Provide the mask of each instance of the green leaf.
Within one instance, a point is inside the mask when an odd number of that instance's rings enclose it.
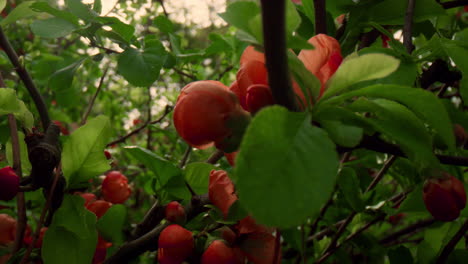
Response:
[[[84,20],[88,22],[94,20],[97,16],[98,18],[98,14],[92,10],[89,6],[85,4],[80,0],[65,0],[65,4],[68,9],[69,9],[71,13]]]
[[[357,212],[364,211],[365,205],[362,198],[362,194],[360,188],[359,180],[355,171],[348,167],[344,167],[340,172],[337,180],[338,186],[351,208]]]
[[[0,12],[3,11],[6,5],[7,1],[5,0],[0,0]]]
[[[383,1],[373,1],[372,5],[364,11],[369,15],[369,20],[380,24],[389,25],[403,25],[407,8],[408,2],[406,1],[385,0]],[[436,1],[430,0],[417,0],[415,4],[413,19],[416,22],[424,21],[424,20],[445,14],[444,9]]]
[[[51,264],[61,264],[65,263],[72,264],[87,264],[92,262],[93,256],[96,248],[98,236],[96,229],[96,216],[85,208],[81,197],[66,194],[62,205],[55,213],[52,223],[45,234],[41,252],[44,263]]]
[[[383,99],[367,100],[362,98],[351,104],[351,109],[356,111],[372,113],[372,117],[368,120],[374,125],[375,129],[395,140],[401,147],[404,153],[411,159],[423,166],[426,166],[438,164],[438,161],[432,151],[432,139],[428,133],[423,123],[409,110],[404,106],[396,102]]]
[[[286,1],[286,26],[287,36],[292,35],[293,32],[297,29],[301,22],[301,19],[298,13],[294,3],[291,1]]]
[[[21,166],[23,175],[28,175],[31,170],[31,165],[29,161],[28,154],[28,150],[26,144],[24,140],[25,136],[22,132],[18,132],[18,134],[20,150]],[[8,162],[11,167],[13,167],[13,153],[12,148],[11,137],[6,144],[6,155]]]
[[[417,89],[410,87],[394,85],[374,85],[346,93],[335,98],[329,100],[330,103],[344,102],[346,100],[358,96],[364,96],[372,98],[384,98],[398,102],[406,106],[425,122],[437,131],[442,137],[446,145],[453,150],[455,147],[455,140],[453,132],[451,120],[444,106],[438,98],[432,93],[422,89]]]
[[[20,108],[16,95],[16,91],[14,89],[8,88],[3,88],[1,89],[0,90],[0,115],[4,115],[17,112],[21,109]]]
[[[255,35],[250,26],[250,21],[260,14],[260,8],[257,3],[249,1],[239,1],[231,4],[227,7],[225,13],[220,13],[219,16],[225,20],[229,24],[236,27],[241,30],[242,30],[251,35]]]
[[[155,18],[153,22],[160,31],[164,33],[174,33],[174,26],[172,22],[164,15],[160,15]]]
[[[127,211],[125,206],[120,204],[116,204],[111,207],[108,210],[97,222],[97,228],[100,234],[106,241],[110,241],[117,244],[121,244],[124,240],[124,236],[123,232],[124,226],[126,219]]]
[[[102,5],[101,0],[94,0],[93,7],[93,11],[94,11],[98,14],[100,14],[102,11]]]
[[[402,203],[399,208],[398,212],[419,212],[426,213],[426,215],[430,214],[428,213],[426,208],[422,196],[423,198],[422,188],[423,188],[422,184],[417,185],[415,188]]]
[[[158,41],[154,40],[153,45],[145,48],[143,52],[133,48],[127,48],[123,53],[119,55],[118,64],[118,71],[127,81],[136,86],[142,86],[144,87],[149,86],[159,78],[160,71],[168,55],[162,44]]]
[[[292,113],[281,107],[273,106],[261,110],[253,119],[244,137],[237,159],[235,171],[236,186],[242,204],[260,224],[264,224],[270,226],[289,227],[303,223],[308,218],[318,213],[321,207],[331,194],[337,174],[338,162],[338,157],[333,143],[321,129],[311,125],[310,116],[304,113]]]
[[[197,162],[195,163],[191,163],[187,165],[184,171],[186,181],[192,188],[197,194],[207,193],[208,191],[209,178],[211,170],[217,169],[213,165],[206,163]]]
[[[139,147],[134,146],[125,147],[125,150],[130,153],[133,157],[143,164],[151,171],[155,174],[158,179],[158,182],[161,187],[167,184],[170,179],[174,177],[181,176],[183,172],[177,167],[168,161],[163,159],[152,152],[146,149]]]
[[[345,147],[353,147],[357,146],[360,142],[363,136],[363,128],[355,126],[349,125],[344,124],[339,121],[325,120],[321,122],[322,127],[326,130],[332,140],[339,145]]]
[[[114,17],[100,17],[96,19],[105,25],[110,26],[114,32],[124,39],[128,44],[133,37],[135,30],[136,29],[132,26],[122,22],[118,18]]]
[[[452,59],[456,66],[462,73],[462,78],[460,82],[460,93],[465,105],[468,105],[468,46],[461,46],[464,44],[466,45],[466,42],[460,41],[462,42],[446,40],[443,43],[443,47],[447,55]],[[457,37],[460,38],[460,35]]]
[[[67,106],[71,104],[76,103],[76,98],[78,97],[79,93],[72,85],[75,73],[84,61],[86,59],[81,59],[55,72],[49,79],[48,85],[51,90],[56,93],[56,98],[57,102],[63,106]]]
[[[43,20],[38,20],[34,21],[31,25],[31,29],[33,33],[41,37],[48,38],[57,38],[66,36],[72,32],[76,29],[75,25],[67,21],[60,18],[50,18]]]
[[[331,79],[329,81],[327,85],[328,86],[321,100],[321,101],[334,95],[345,91],[352,85],[364,81],[386,77],[397,69],[400,62],[394,57],[382,54],[372,53],[374,54],[366,54],[361,56],[357,56],[347,59],[345,59]]]
[[[29,130],[32,129],[32,128],[34,124],[34,118],[32,114],[26,106],[24,102],[20,100],[18,100],[18,104],[20,108],[18,112],[14,113],[16,119],[18,120],[22,123],[23,127]]]
[[[68,186],[72,188],[74,186],[86,182],[90,179],[101,174],[110,169],[109,164],[104,154],[104,149],[109,140],[111,131],[110,122],[108,118],[104,116],[99,116],[90,120],[83,126],[74,131],[67,141],[64,144],[62,155],[63,174],[67,180]]]
[[[320,93],[321,84],[317,77],[310,72],[304,65],[302,61],[301,61],[292,53],[288,51],[288,61],[293,73],[294,79],[301,88],[302,92],[305,96],[306,102],[315,102],[318,97]]]
[[[13,23],[24,18],[31,17],[37,14],[36,12],[31,9],[31,5],[36,1],[26,1],[24,2],[23,2],[17,6],[9,13],[7,17],[0,22],[0,26],[4,27],[9,24]]]
[[[37,2],[31,5],[31,9],[37,12],[45,12],[57,18],[60,18],[69,22],[77,27],[79,27],[80,26],[78,17],[67,11],[61,10],[55,8],[50,6],[48,3],[44,2]]]
[[[398,248],[392,249],[388,252],[388,256],[390,261],[390,264],[412,264],[414,263],[412,255],[410,250],[407,248],[403,246],[399,246]]]

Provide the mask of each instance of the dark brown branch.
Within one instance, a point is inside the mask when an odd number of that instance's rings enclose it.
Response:
[[[17,73],[23,82],[34,102],[40,116],[42,124],[44,131],[48,128],[51,121],[44,100],[39,92],[32,79],[25,67],[21,64],[17,55],[11,44],[5,34],[2,28],[0,26],[0,45],[3,49],[9,58],[15,69]]]
[[[326,7],[326,1],[324,0],[314,0],[315,20],[315,34],[327,34],[327,30]]]
[[[431,85],[436,82],[441,82],[452,86],[455,82],[459,81],[462,77],[461,73],[457,71],[451,71],[448,66],[447,62],[441,59],[437,59],[425,70],[423,72],[420,79],[420,84],[422,88],[426,89],[430,88]]]
[[[214,164],[220,159],[224,156],[224,152],[220,150],[216,150],[208,159],[205,163]]]
[[[160,204],[159,200],[158,199],[148,211],[141,222],[136,226],[134,230],[132,235],[134,239],[136,239],[142,236],[148,232],[162,220],[165,216],[165,206]]]
[[[160,224],[147,233],[136,239],[132,241],[128,242],[123,245],[111,256],[103,263],[106,264],[123,264],[130,263],[130,261],[147,251],[156,249],[158,246],[158,239],[159,235],[163,229],[171,223],[166,223],[164,224]],[[187,221],[192,219],[209,208],[205,207],[209,202],[208,195],[199,196],[193,197],[191,202],[185,209],[187,216]]]
[[[268,73],[268,80],[273,97],[276,103],[287,108],[292,111],[298,111],[295,101],[295,97],[292,90],[288,68],[286,41],[285,14],[285,0],[279,0],[275,1],[267,0],[261,0],[262,12],[262,19],[266,65]]]
[[[464,224],[463,225],[452,238],[445,246],[436,261],[436,264],[441,264],[446,263],[447,260],[450,254],[454,249],[457,244],[461,239],[468,231],[468,220],[465,220]]]
[[[372,30],[366,33],[362,34],[360,38],[360,42],[358,48],[360,50],[364,48],[368,47],[374,43],[381,34],[377,29],[372,29]]]
[[[101,76],[99,84],[95,93],[91,99],[88,105],[88,107],[82,118],[80,125],[84,125],[94,105],[94,103],[98,95],[102,88],[104,82],[104,78],[106,77],[109,67],[106,67],[104,71],[102,76]]]
[[[444,9],[447,9],[459,7],[466,5],[468,5],[468,0],[455,0],[455,1],[439,3]]]
[[[426,227],[431,225],[436,222],[433,218],[429,218],[431,219],[427,219],[419,221],[404,228],[393,233],[388,235],[380,240],[379,243],[384,245],[388,244],[397,239],[416,230],[418,230]]]
[[[403,35],[404,39],[403,40],[404,46],[405,46],[408,53],[411,54],[414,48],[412,41],[412,34],[413,20],[415,5],[415,1],[417,0],[408,0],[408,4],[405,16],[405,23],[403,29]]]
[[[137,134],[147,127],[150,124],[155,124],[161,122],[172,110],[172,106],[167,105],[162,116],[156,120],[152,121],[147,120],[143,125],[135,129],[126,135],[122,136],[122,137],[115,140],[107,144],[106,147],[112,146],[112,145],[121,143],[123,142],[130,137],[136,134]]]

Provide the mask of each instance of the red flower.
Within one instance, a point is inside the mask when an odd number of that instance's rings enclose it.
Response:
[[[111,203],[103,200],[95,200],[97,201],[90,202],[86,207],[89,211],[93,212],[97,217],[98,219],[102,217],[112,205]]]
[[[426,181],[423,191],[423,199],[427,209],[435,219],[442,221],[453,221],[460,215],[460,211],[464,209],[466,205],[466,193],[462,182],[453,176],[443,172],[441,178],[430,179]]]
[[[180,136],[190,145],[199,149],[203,149],[208,147],[215,143],[217,147],[230,152],[232,147],[225,145],[236,132],[234,128],[249,119],[248,113],[243,111],[235,94],[230,91],[228,87],[217,81],[197,81],[189,84],[183,88],[177,100],[173,118],[176,129]]]
[[[239,261],[233,248],[230,247],[220,240],[214,240],[209,246],[202,255],[201,260],[201,264],[231,264],[244,263]]]
[[[226,171],[220,170],[213,170],[210,172],[209,187],[209,198],[212,203],[222,211],[225,217],[227,217],[230,206],[238,199],[235,193],[235,189],[234,185],[228,175]]]
[[[166,205],[165,212],[165,216],[168,221],[176,223],[181,223],[185,222],[186,218],[185,210],[183,206],[178,202],[177,201],[173,201]]]
[[[0,245],[5,245],[10,243],[14,241],[15,240],[16,232],[16,220],[10,216],[6,214],[0,214]]]

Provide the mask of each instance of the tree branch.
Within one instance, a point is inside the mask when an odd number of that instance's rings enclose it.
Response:
[[[324,0],[314,0],[315,20],[315,34],[327,34],[326,7],[326,1]]]
[[[102,76],[101,76],[99,84],[96,91],[88,105],[88,107],[82,118],[80,125],[84,125],[94,105],[94,103],[98,95],[102,88],[104,82],[104,78],[106,77],[109,67],[107,66],[104,71]]]
[[[419,229],[424,228],[431,225],[436,222],[436,220],[432,218],[422,220],[415,223],[395,232],[386,236],[379,241],[380,244],[387,244],[397,239],[402,236],[412,232]]]
[[[468,229],[468,220],[465,220],[464,224],[463,225],[452,238],[445,246],[436,261],[436,264],[441,264],[446,263],[447,260],[450,254],[454,249],[457,244],[461,239],[467,233]]]
[[[468,5],[468,0],[455,0],[455,1],[439,3],[444,9],[447,9],[459,7],[466,5]]]
[[[285,14],[285,0],[279,0],[275,1],[267,0],[261,0],[262,12],[262,19],[264,42],[266,65],[268,72],[268,80],[273,97],[276,103],[287,108],[292,111],[298,111],[295,101],[295,97],[291,87],[290,76],[289,77],[286,43]]]
[[[408,4],[405,16],[405,23],[403,29],[403,34],[404,40],[403,38],[404,46],[405,46],[408,53],[411,54],[414,48],[413,44],[412,43],[412,36],[413,18],[415,6],[415,1],[417,0],[408,0]]]
[[[17,73],[23,82],[34,102],[40,116],[42,125],[45,132],[48,127],[51,121],[48,112],[47,108],[43,99],[32,79],[25,67],[21,64],[17,55],[11,44],[5,34],[1,26],[0,27],[0,45],[3,49],[9,58],[15,69]]]

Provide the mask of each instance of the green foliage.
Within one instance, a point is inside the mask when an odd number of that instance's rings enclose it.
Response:
[[[310,126],[310,117],[303,113],[290,113],[281,107],[270,107],[258,113],[252,121],[244,137],[235,169],[235,178],[241,202],[259,223],[272,226],[289,227],[303,223],[307,218],[317,214],[321,206],[329,197],[335,183],[338,160],[333,144],[321,129]],[[320,185],[320,192],[310,191]],[[272,159],[276,160],[273,164]]]
[[[91,263],[97,242],[98,235],[96,229],[96,216],[84,208],[83,203],[83,199],[78,196],[66,195],[64,199],[63,204],[55,214],[51,225],[45,234],[44,239],[44,245],[42,249],[42,253],[45,263],[74,263],[78,264]]]
[[[104,148],[110,137],[110,123],[108,118],[104,116],[100,116],[88,121],[88,122],[83,126],[76,130],[64,144],[62,155],[62,159],[63,173],[66,179],[69,187],[76,187],[85,183],[90,179],[103,173],[110,168],[109,164],[104,155]]]
[[[120,204],[116,204],[109,208],[107,212],[97,221],[96,225],[100,235],[107,241],[110,241],[117,244],[122,244],[124,240],[124,236],[123,232],[122,232],[126,222],[127,210],[125,206]]]

